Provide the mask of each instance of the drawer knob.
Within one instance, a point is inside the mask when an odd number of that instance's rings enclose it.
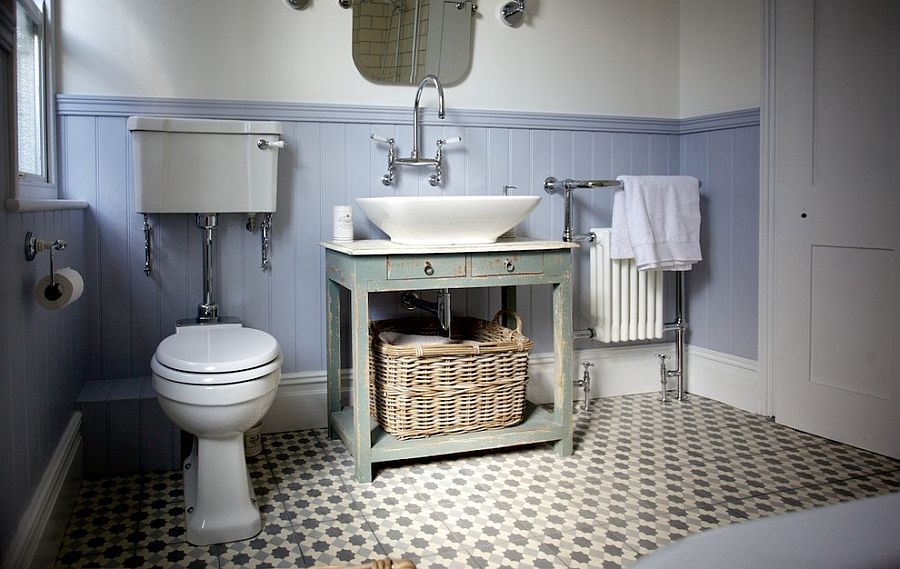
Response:
[[[505,260],[505,267],[508,273],[509,271],[510,273],[515,271],[515,266],[512,261],[512,260],[508,258],[506,259]]]
[[[427,276],[432,276],[434,273],[434,269],[430,262],[426,261],[425,263],[424,272]]]

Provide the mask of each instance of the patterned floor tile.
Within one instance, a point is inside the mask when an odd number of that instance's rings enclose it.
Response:
[[[477,563],[467,551],[456,550],[451,548],[441,548],[437,555],[420,558],[416,564],[417,569],[481,569],[481,565]]]
[[[443,548],[456,548],[457,544],[451,539],[451,532],[443,522],[435,519],[429,514],[412,515],[404,513],[399,513],[384,519],[370,519],[368,525],[373,531],[378,541],[384,549],[386,554],[411,560],[415,562],[422,557],[438,555]]]
[[[146,474],[144,480],[143,500],[141,506],[143,514],[138,526],[135,542],[137,549],[159,548],[165,545],[185,542],[185,531],[182,472],[178,470]]]
[[[324,479],[320,479],[319,483],[308,484],[290,483],[281,485],[282,490],[276,497],[295,518],[325,521],[338,519],[347,514],[354,516],[361,510],[361,506],[355,501],[350,487],[345,485],[340,478],[328,478],[326,484],[321,483]]]
[[[306,565],[300,546],[299,540],[292,527],[291,522],[277,515],[265,517],[262,531],[256,536],[250,539],[225,544],[219,552],[219,561],[222,567],[259,568],[278,568],[301,567]]]
[[[55,567],[59,569],[105,568],[116,568],[125,567],[128,560],[133,557],[133,549],[130,545],[124,548],[120,545],[111,544],[97,549],[90,550],[78,548],[66,547],[61,548],[56,561]]]
[[[492,539],[484,538],[473,542],[470,559],[484,569],[555,569],[561,566],[560,560],[553,554],[541,548],[540,542],[536,541],[522,540],[516,541],[499,538]]]
[[[266,528],[252,539],[198,548],[184,542],[181,470],[84,482],[57,560],[57,567],[269,567],[359,563],[387,556],[414,560],[419,568],[555,567],[622,567],[638,557],[692,534],[723,525],[900,490],[900,462],[784,427],[727,405],[700,398],[660,405],[654,393],[597,400],[575,419],[575,455],[559,458],[549,443],[378,465],[373,484],[357,484],[353,459],[341,441],[328,440],[326,429],[263,436],[263,453],[246,461]]]
[[[386,557],[387,553],[378,542],[370,528],[362,518],[355,518],[348,520],[324,522],[305,521],[298,526],[294,526],[299,538],[299,543],[308,566],[320,565],[361,564],[369,560]],[[394,558],[400,557],[395,554]]]
[[[147,569],[164,567],[168,569],[220,569],[218,556],[214,551],[222,546],[195,546],[185,543],[168,545],[158,548],[140,549],[121,566]]]
[[[836,504],[848,501],[900,491],[900,470],[896,471],[840,481],[813,487],[805,487],[788,491],[751,497],[740,500],[724,502],[712,507],[709,513],[720,521],[718,525],[724,525],[807,509]],[[715,526],[708,524],[703,529]]]
[[[545,554],[557,556],[567,567],[591,569],[600,568],[618,568],[637,558],[637,553],[629,547],[625,527],[625,521],[618,518],[611,518],[607,525],[586,527],[586,525],[580,527],[574,532],[559,538],[550,538],[540,544],[540,548]]]
[[[71,514],[69,526],[62,542],[59,557],[72,560],[73,567],[76,559],[104,559],[97,554],[103,552],[107,558],[119,560],[122,554],[133,551],[139,525],[144,518],[141,512],[143,476],[138,475],[127,477],[113,477],[97,480],[87,480],[83,482]]]

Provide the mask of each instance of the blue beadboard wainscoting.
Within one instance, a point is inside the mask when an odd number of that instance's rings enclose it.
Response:
[[[108,379],[148,376],[150,358],[160,339],[173,332],[176,319],[193,316],[201,296],[200,233],[190,215],[152,215],[154,275],[145,277],[141,216],[134,211],[131,144],[125,125],[127,116],[142,114],[188,117],[283,121],[286,144],[279,166],[278,209],[274,219],[271,273],[259,271],[259,235],[246,232],[242,215],[222,215],[218,236],[216,291],[221,313],[240,317],[246,325],[271,332],[283,346],[285,374],[319,372],[324,368],[324,322],[323,255],[317,241],[330,238],[333,205],[353,204],[356,197],[392,195],[499,195],[504,185],[518,186],[513,192],[543,196],[540,206],[517,231],[538,239],[560,239],[563,222],[562,199],[544,194],[541,184],[545,177],[612,178],[621,174],[692,174],[703,180],[703,245],[705,260],[688,278],[690,344],[746,358],[756,358],[758,113],[756,109],[684,120],[610,117],[453,109],[451,100],[445,121],[439,121],[424,109],[421,144],[429,153],[435,139],[462,136],[463,142],[447,148],[444,185],[439,189],[429,186],[425,170],[402,169],[393,188],[379,183],[386,166],[386,148],[369,140],[370,133],[396,137],[399,155],[409,154],[412,136],[412,109],[235,101],[63,96],[59,98],[62,180],[66,197],[88,200],[91,209],[85,214],[86,280],[97,284],[86,291],[86,304],[94,317],[85,342],[92,357],[87,376]],[[550,289],[519,290],[519,307],[537,354],[551,351]],[[575,192],[575,218],[578,231],[610,224],[611,191]],[[575,326],[588,326],[589,303],[588,254],[575,251]],[[453,299],[454,311],[487,318],[500,304],[495,291],[459,292]],[[384,237],[354,208],[356,239]],[[402,313],[395,296],[377,301],[375,318]],[[582,341],[581,349],[599,347]]]
[[[69,266],[82,273],[88,290],[92,287],[91,277],[86,274],[86,260],[90,255],[85,243],[84,220],[90,213],[83,209],[26,213],[8,213],[0,206],[0,264],[3,268],[0,291],[0,433],[0,510],[0,552],[10,551],[10,541],[20,525],[36,522],[36,515],[23,521],[23,515],[44,480],[49,479],[45,474],[68,425],[73,422],[74,402],[93,356],[84,335],[88,322],[97,319],[84,298],[55,312],[42,309],[33,296],[34,284],[49,272],[49,255],[41,252],[32,263],[25,260],[23,246],[26,232],[31,231],[42,239],[67,241],[67,249],[53,254],[56,268]],[[59,464],[50,466],[65,467],[61,456]]]

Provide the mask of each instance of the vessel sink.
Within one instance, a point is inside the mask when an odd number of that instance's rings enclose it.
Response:
[[[476,244],[493,243],[501,235],[523,220],[538,204],[541,196],[387,196],[389,197],[357,198],[356,202],[369,220],[388,235],[392,242],[403,244],[441,245],[446,244]]]

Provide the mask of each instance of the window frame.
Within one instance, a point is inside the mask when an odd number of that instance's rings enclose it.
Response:
[[[16,158],[14,197],[20,200],[54,200],[58,199],[57,172],[57,148],[55,95],[56,91],[55,54],[56,40],[55,35],[55,0],[41,0],[43,7],[42,12],[35,7],[33,0],[13,0],[14,6],[22,5],[29,18],[40,26],[42,32],[41,51],[41,85],[44,157],[44,175],[40,176],[21,172],[18,167],[18,134],[13,140]],[[18,89],[17,84],[14,89],[14,96],[18,99]],[[13,117],[18,125],[18,110]]]

